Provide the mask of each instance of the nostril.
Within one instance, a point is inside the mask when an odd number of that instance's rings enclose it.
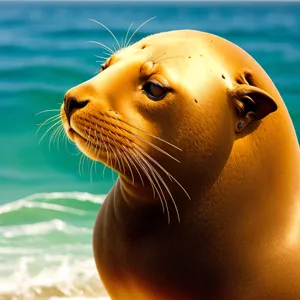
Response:
[[[64,109],[66,114],[69,120],[72,114],[75,110],[80,109],[84,107],[88,104],[89,101],[88,100],[84,101],[78,101],[76,98],[72,97],[69,98],[65,97],[64,102]]]

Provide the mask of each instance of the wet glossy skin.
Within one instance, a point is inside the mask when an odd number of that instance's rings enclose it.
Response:
[[[176,299],[237,299],[300,299],[299,204],[299,148],[293,125],[281,97],[269,77],[247,53],[224,39],[198,31],[173,31],[148,37],[112,56],[98,75],[67,92],[62,110],[64,127],[69,136],[85,154],[114,168],[120,176],[101,208],[95,224],[94,239],[94,251],[96,264],[103,283],[112,299]]]

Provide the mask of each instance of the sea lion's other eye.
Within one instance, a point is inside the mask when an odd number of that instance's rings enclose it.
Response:
[[[99,72],[99,73],[105,70],[106,68],[106,64],[102,64],[100,69]]]
[[[169,91],[169,88],[162,86],[157,83],[156,83],[149,81],[150,82],[146,82],[143,87],[143,91],[146,93],[147,97],[151,99],[152,100],[160,100],[164,98]]]

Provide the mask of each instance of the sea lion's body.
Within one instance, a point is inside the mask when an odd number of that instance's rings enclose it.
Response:
[[[106,163],[121,175],[101,207],[94,228],[94,255],[99,274],[111,298],[116,299],[160,300],[213,299],[243,300],[300,299],[300,248],[299,148],[294,128],[284,104],[275,86],[260,66],[245,52],[230,42],[210,34],[193,31],[174,31],[151,36],[113,55],[106,70],[88,81],[72,89],[66,95],[62,119],[70,137],[88,156]]]

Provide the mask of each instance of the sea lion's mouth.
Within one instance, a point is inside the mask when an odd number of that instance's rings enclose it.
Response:
[[[68,131],[68,135],[71,140],[84,152],[90,157],[94,159],[96,154],[97,161],[98,160],[99,160],[102,152],[108,152],[108,150],[105,144],[106,143],[99,140],[95,143],[94,139],[96,138],[90,136],[86,137],[78,131],[77,131],[70,127]]]

